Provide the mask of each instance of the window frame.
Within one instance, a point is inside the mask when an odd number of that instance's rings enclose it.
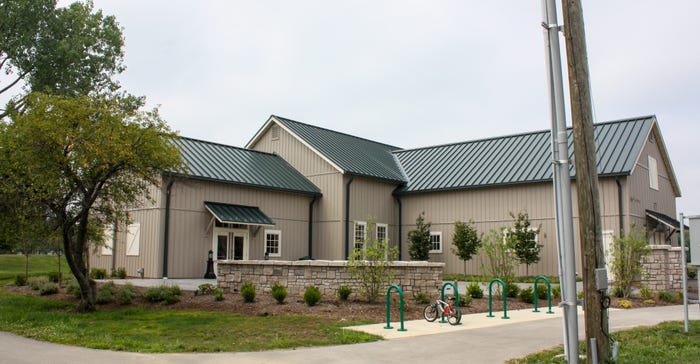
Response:
[[[264,253],[265,254],[270,257],[282,257],[282,230],[267,230],[267,228],[264,232],[265,236]],[[270,253],[268,249],[270,247],[268,237],[268,235],[277,235],[277,253]]]
[[[127,226],[126,233],[126,256],[140,256],[140,244],[141,228],[140,223],[132,223]]]
[[[376,223],[375,230],[375,235],[377,242],[381,241],[388,242],[388,224],[382,223]],[[380,240],[380,229],[381,227],[384,231],[384,238]]]
[[[365,243],[367,239],[367,221],[354,221],[353,234],[353,251],[363,250],[364,251],[366,247]],[[361,241],[358,241],[358,226],[363,226],[362,233],[362,237]]]
[[[648,159],[649,182],[649,188],[655,190],[659,191],[659,183],[658,164],[657,160],[649,154]]]
[[[443,246],[442,231],[430,231],[430,236],[431,248],[429,252],[431,254],[438,254],[443,252]],[[439,249],[433,249],[433,243],[434,245],[433,237],[435,236],[439,237],[439,242],[438,240],[439,245]]]

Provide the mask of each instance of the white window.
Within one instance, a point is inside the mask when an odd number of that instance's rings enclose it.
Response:
[[[430,236],[431,248],[430,253],[442,253],[442,232],[434,232],[430,231]]]
[[[281,257],[281,230],[265,230],[265,252],[268,256],[273,257]]]
[[[388,241],[388,233],[387,235],[388,229],[388,225],[386,224],[377,223],[376,226],[376,240],[379,242],[384,241],[384,242]]]
[[[103,233],[103,243],[101,249],[101,255],[106,255],[108,256],[113,254],[113,248],[114,230],[112,226],[104,228]]]
[[[649,155],[648,160],[649,174],[650,188],[656,190],[660,189],[659,188],[658,181],[658,170],[657,163],[656,159],[650,156]]]
[[[280,127],[277,125],[273,125],[271,128],[270,132],[271,134],[271,140],[276,141],[274,140],[279,140],[280,134]]]
[[[360,250],[364,249],[364,245],[366,238],[366,222],[362,221],[356,221],[354,224],[354,250]]]
[[[140,256],[140,223],[135,223],[127,226],[126,237],[126,246],[127,244],[126,255],[129,256]]]

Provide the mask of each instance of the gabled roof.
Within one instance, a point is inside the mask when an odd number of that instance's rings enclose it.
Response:
[[[401,148],[318,127],[281,117],[272,115],[265,124],[251,140],[247,145],[248,148],[252,147],[273,124],[277,124],[328,162],[341,173],[381,179],[401,184],[407,181],[391,152],[402,149]]]
[[[409,181],[398,193],[407,193],[461,189],[487,186],[547,181],[552,179],[550,131],[536,132],[408,150],[394,152]],[[650,133],[654,131],[660,140],[655,116],[642,117],[596,124],[594,128],[594,134],[598,159],[597,166],[599,176],[615,176],[630,175]],[[681,195],[662,140],[661,150],[676,193]],[[569,159],[573,162],[569,174],[574,178],[573,161],[573,140],[572,129],[568,128]]]
[[[310,181],[283,159],[277,155],[234,147],[205,141],[181,137],[173,141],[178,148],[185,164],[184,170],[172,172],[192,178],[285,191],[309,194],[320,194],[320,190]]]

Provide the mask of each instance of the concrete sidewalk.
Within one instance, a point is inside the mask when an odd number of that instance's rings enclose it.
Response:
[[[493,314],[497,317],[485,319],[491,326],[479,326],[480,316],[485,318],[485,314],[463,316],[463,325],[452,327],[448,324],[433,323],[430,329],[440,333],[419,335],[420,331],[418,321],[411,321],[407,333],[414,331],[415,335],[364,344],[244,353],[180,354],[148,354],[117,352],[59,345],[32,340],[0,331],[0,363],[56,363],[96,363],[104,364],[139,363],[148,364],[171,363],[181,364],[208,363],[292,363],[297,364],[323,363],[407,363],[422,362],[459,363],[503,363],[506,359],[516,358],[562,344],[562,322],[560,314],[549,315],[541,313],[531,315],[521,310],[523,317],[515,311],[509,312],[510,320],[502,320],[497,312]],[[610,311],[610,326],[613,331],[639,326],[653,325],[661,322],[683,320],[683,305]],[[700,320],[700,310],[696,304],[688,308],[691,320]],[[583,338],[583,313],[579,317],[579,337]],[[626,343],[621,342],[621,351]],[[535,319],[525,318],[537,315]]]

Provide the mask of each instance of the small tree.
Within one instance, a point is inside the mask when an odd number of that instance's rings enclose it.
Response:
[[[429,253],[431,249],[430,233],[431,223],[424,223],[424,217],[425,213],[423,211],[416,220],[416,229],[408,232],[408,239],[410,243],[409,250],[409,255],[412,260],[421,261],[425,261],[429,260]]]
[[[526,275],[529,275],[529,265],[536,263],[540,261],[540,253],[542,245],[537,243],[537,235],[539,232],[539,228],[532,228],[527,212],[521,212],[516,216],[511,212],[510,215],[514,219],[513,226],[507,232],[507,244],[514,252],[519,262],[526,265]]]
[[[478,251],[482,244],[483,233],[481,236],[473,226],[473,221],[470,220],[469,222],[465,223],[458,221],[455,224],[455,228],[453,236],[453,245],[452,252],[463,260],[464,266],[464,272],[466,275],[466,267],[467,261],[471,259]]]
[[[635,225],[633,225],[630,233],[626,235],[623,231],[620,238],[615,238],[612,250],[612,258],[611,267],[618,287],[620,287],[625,298],[630,296],[634,283],[643,271],[643,260],[651,251],[647,241],[645,233]]]
[[[503,241],[503,232],[505,228],[498,230],[491,230],[489,234],[484,238],[482,249],[484,253],[484,257],[479,268],[484,276],[495,278],[500,278],[507,285],[513,283],[515,276],[515,270],[518,265],[518,260],[513,251]],[[497,287],[496,294],[501,295],[500,287]]]
[[[362,249],[355,250],[350,256],[345,268],[352,273],[352,277],[357,280],[359,284],[358,293],[367,298],[368,302],[374,302],[381,292],[381,290],[393,280],[394,276],[394,272],[391,266],[391,262],[395,260],[398,254],[397,248],[388,246],[388,242],[384,240],[378,240],[375,238],[366,238]],[[368,228],[372,231],[373,224],[369,221]]]

